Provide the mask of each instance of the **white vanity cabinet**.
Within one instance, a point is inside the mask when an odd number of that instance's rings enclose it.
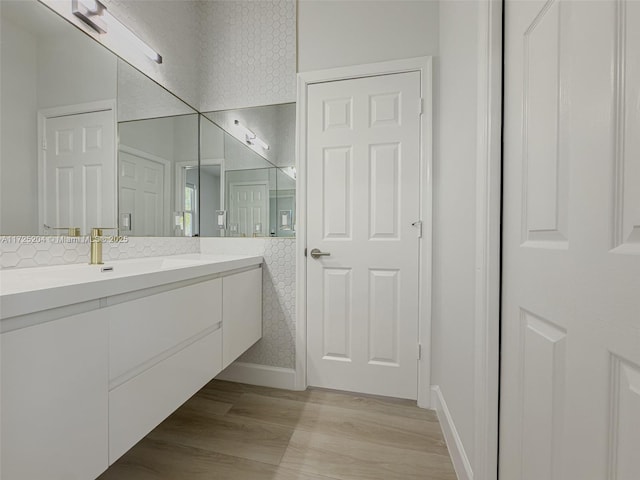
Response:
[[[2,309],[0,341],[0,416],[1,450],[0,479],[5,480],[94,480],[108,467],[261,337],[262,257],[230,258],[203,258],[189,278],[186,268],[175,272],[176,281],[167,281],[167,270],[157,272],[158,284],[140,274],[135,281],[130,277],[112,277],[101,289],[99,284],[85,284],[68,291],[58,288],[30,294],[32,301],[50,307],[37,309],[4,291],[1,300],[10,300],[11,309]],[[84,300],[59,306],[61,294]],[[21,314],[6,314],[20,309],[32,309]],[[127,281],[130,286],[145,285],[121,291]],[[110,289],[111,295],[97,296]]]
[[[247,271],[224,277],[223,282],[223,318],[224,326],[223,333],[224,337],[223,348],[223,368],[227,367],[251,346],[262,337],[262,268]]]
[[[107,347],[108,321],[105,310],[91,311],[0,334],[1,374],[1,451],[0,476],[3,480],[70,479],[94,479],[107,468],[108,464],[108,351]]]
[[[109,312],[110,387],[109,392],[109,464],[115,461],[222,370],[222,285],[224,278],[218,278],[161,293],[119,303],[106,308]]]

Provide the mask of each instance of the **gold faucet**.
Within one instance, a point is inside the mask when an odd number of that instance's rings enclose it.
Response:
[[[91,229],[90,244],[91,247],[90,252],[90,265],[103,265],[102,256],[103,230],[114,230],[118,232],[119,228],[109,228],[97,227]]]

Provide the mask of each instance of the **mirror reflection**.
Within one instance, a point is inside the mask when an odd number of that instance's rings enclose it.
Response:
[[[198,114],[179,99],[125,62],[119,59],[118,64],[118,220],[122,234],[134,236],[199,236],[198,190],[199,186],[198,155]]]
[[[2,0],[0,7],[0,62],[2,108],[0,234],[63,234],[70,227],[80,228],[83,235],[95,226],[114,227],[116,222],[115,105],[117,82],[116,57],[38,2]]]
[[[201,122],[201,203],[201,235],[235,237],[295,236],[295,170],[294,166],[295,104],[277,105],[206,113]]]
[[[118,127],[119,134],[118,157],[119,181],[119,220],[121,232],[133,236],[198,236],[198,153],[197,149],[198,115],[192,114],[119,122]]]
[[[119,227],[124,236],[233,236],[240,237],[295,236],[295,103],[199,113],[38,1],[2,0],[0,4],[0,78],[2,113],[0,164],[0,235],[65,235],[72,229],[86,236],[92,227]]]

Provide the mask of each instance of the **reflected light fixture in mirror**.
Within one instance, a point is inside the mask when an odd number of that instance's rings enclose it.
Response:
[[[108,34],[124,49],[128,49],[133,45],[139,51],[143,53],[152,60],[158,64],[162,64],[162,56],[156,52],[133,32],[113,16],[102,3],[97,0],[72,0],[72,10],[74,15],[80,19],[99,34]]]
[[[237,120],[235,120],[234,123],[240,130],[244,132],[245,136],[245,140],[248,145],[257,145],[261,147],[266,150],[269,150],[269,145],[261,139],[251,130],[244,126]]]

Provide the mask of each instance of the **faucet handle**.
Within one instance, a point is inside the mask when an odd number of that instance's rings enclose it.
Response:
[[[44,228],[48,230],[65,230],[67,231],[67,235],[71,237],[79,237],[80,235],[80,228],[78,227],[51,227],[47,224],[43,224]]]

